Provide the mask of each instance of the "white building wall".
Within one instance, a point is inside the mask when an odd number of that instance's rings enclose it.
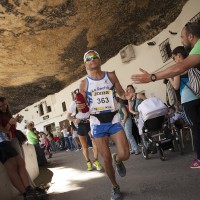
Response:
[[[123,88],[126,88],[127,84],[132,84],[130,77],[132,74],[139,73],[139,68],[146,70],[151,73],[156,71],[164,66],[166,67],[171,65],[173,63],[172,58],[165,63],[163,63],[162,58],[160,54],[159,45],[165,40],[169,37],[169,42],[172,50],[177,46],[181,45],[180,38],[180,33],[183,26],[195,15],[200,12],[200,5],[199,0],[189,0],[184,7],[181,13],[177,19],[172,23],[168,27],[155,37],[149,41],[155,41],[156,45],[152,46],[148,46],[146,42],[139,46],[134,46],[134,49],[136,58],[128,63],[122,63],[121,58],[119,53],[114,57],[110,59],[104,64],[102,66],[102,70],[107,71],[115,71],[118,78]],[[58,93],[48,96],[44,99],[26,108],[19,113],[25,117],[22,123],[18,125],[18,128],[23,130],[25,125],[25,121],[34,121],[38,131],[44,131],[44,126],[51,123],[55,123],[56,126],[59,126],[59,122],[66,119],[66,112],[63,112],[62,107],[62,102],[66,101],[66,106],[69,107],[71,100],[71,92],[79,87],[80,79],[64,89]],[[143,84],[137,85],[133,84],[137,92],[138,92],[144,89],[147,97],[156,96],[160,98],[165,102],[166,96],[166,90],[165,86],[162,81],[156,81],[155,83]],[[52,111],[48,114],[44,108],[44,116],[49,115],[49,119],[43,120],[43,116],[40,117],[37,112],[38,110],[37,105],[46,100],[48,106],[50,104]],[[176,35],[171,35],[168,30],[179,33]]]

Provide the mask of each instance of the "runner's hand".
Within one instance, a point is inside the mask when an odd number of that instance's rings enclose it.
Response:
[[[79,112],[82,112],[82,108],[83,110],[86,106],[86,104],[84,103],[80,103],[78,100],[76,103],[77,108]]]

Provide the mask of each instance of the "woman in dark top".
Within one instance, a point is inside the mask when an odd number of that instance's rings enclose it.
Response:
[[[200,104],[200,100],[195,94],[191,88],[190,85],[188,75],[189,74],[185,73],[180,76],[176,76],[172,78],[169,79],[175,89],[180,89],[181,103],[183,107],[183,109],[186,115],[187,120],[192,130],[194,141],[195,148],[197,155],[197,159],[194,159],[190,165],[190,168],[200,168],[200,126],[199,122],[200,116],[200,109],[199,111]],[[182,62],[187,56],[188,55],[183,46],[178,46],[173,50],[172,55],[173,58],[175,62]]]

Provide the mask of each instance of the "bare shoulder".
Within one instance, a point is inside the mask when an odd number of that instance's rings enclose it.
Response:
[[[109,77],[116,76],[116,75],[115,71],[111,71],[113,72],[108,72]]]
[[[108,75],[112,82],[115,87],[117,94],[121,97],[119,98],[125,99],[125,92],[122,87],[115,73],[115,71],[111,71],[113,72],[109,72]]]
[[[115,71],[111,71],[113,72],[108,72],[108,75],[110,79],[111,79],[113,83],[119,82],[117,77]]]

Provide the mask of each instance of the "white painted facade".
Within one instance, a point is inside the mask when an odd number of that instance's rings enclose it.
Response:
[[[135,73],[139,73],[139,69],[140,67],[146,70],[151,73],[156,71],[164,66],[166,67],[173,63],[172,58],[165,63],[163,63],[159,48],[159,44],[168,38],[172,50],[177,46],[181,45],[180,38],[180,32],[183,26],[193,17],[200,12],[200,5],[199,0],[189,0],[183,8],[181,13],[178,18],[159,34],[155,37],[150,40],[157,43],[153,46],[148,46],[146,42],[139,46],[134,46],[134,49],[136,58],[128,63],[122,63],[121,57],[119,53],[114,57],[110,59],[104,64],[102,66],[102,70],[107,71],[115,71],[118,78],[123,88],[126,88],[127,85],[132,83],[130,76]],[[44,127],[49,124],[55,123],[55,127],[59,127],[59,122],[65,120],[66,120],[66,110],[64,113],[62,107],[62,102],[66,102],[67,109],[72,101],[71,92],[79,87],[80,80],[78,80],[61,91],[53,95],[48,96],[44,99],[20,111],[19,115],[20,114],[24,116],[24,119],[21,124],[18,124],[18,129],[23,130],[25,126],[25,122],[31,121],[35,121],[35,126],[38,131],[44,131]],[[154,83],[135,85],[134,86],[138,92],[144,89],[147,97],[156,96],[160,98],[165,102],[166,96],[166,87],[163,83],[163,81],[158,81]],[[46,102],[47,106],[51,106],[51,112],[47,113],[44,107],[44,115],[39,117],[38,109],[38,105],[43,102]],[[179,33],[176,35],[171,35],[168,30]],[[48,116],[48,119],[42,119],[46,116]]]

